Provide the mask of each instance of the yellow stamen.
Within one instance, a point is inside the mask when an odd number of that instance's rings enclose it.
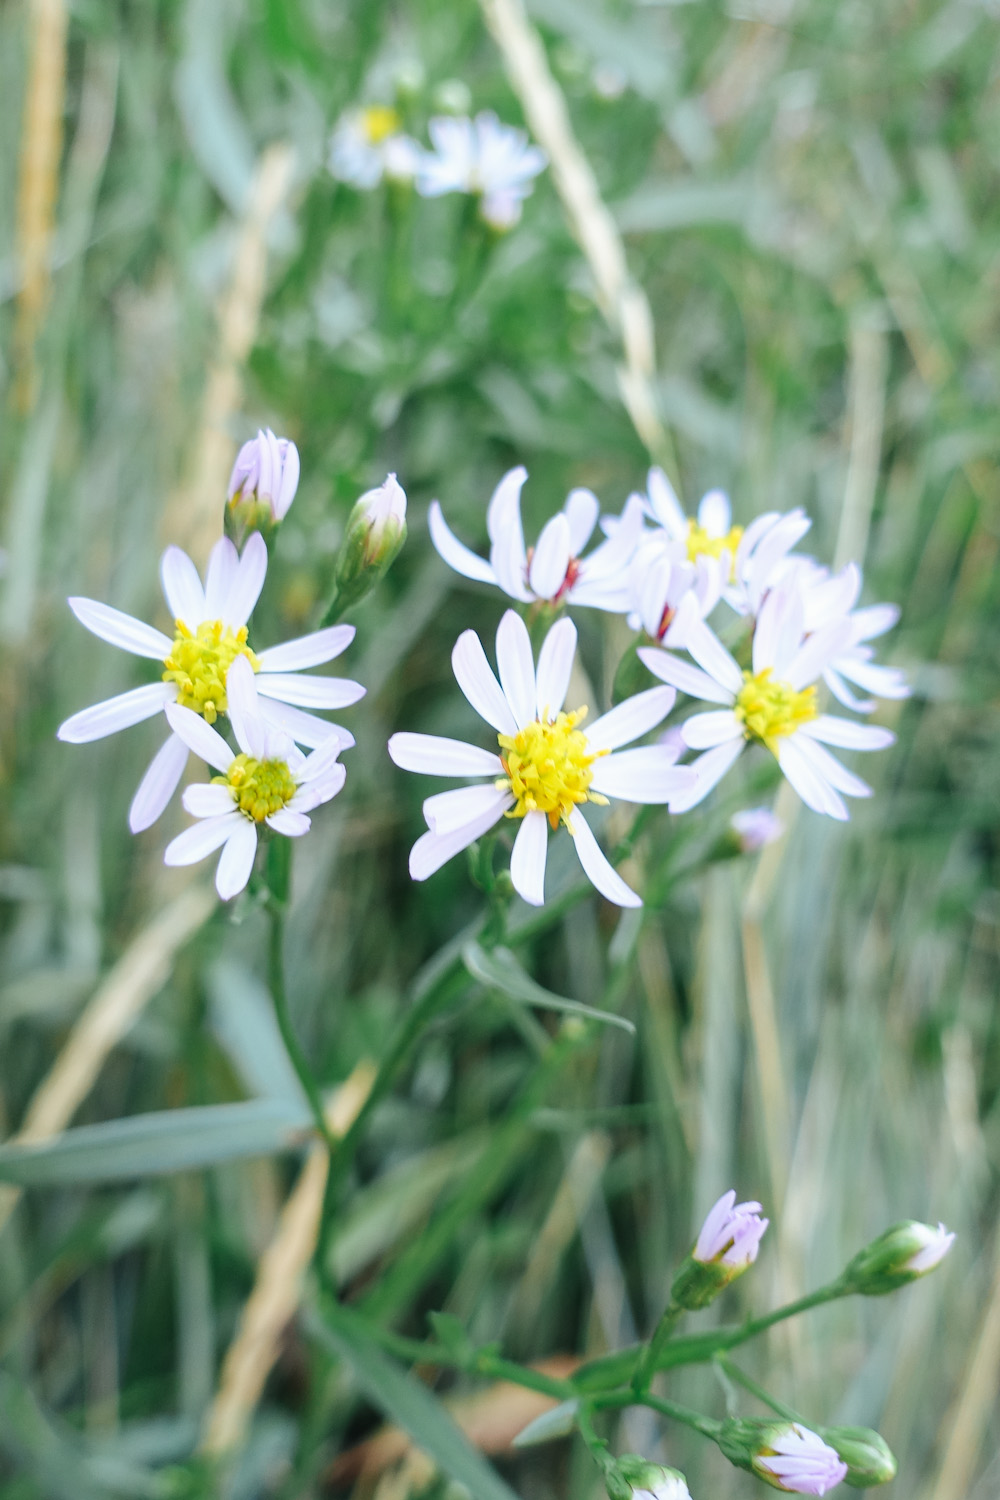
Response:
[[[259,760],[240,753],[232,762],[226,775],[213,778],[213,783],[229,786],[237,806],[244,815],[258,823],[285,807],[295,794],[297,786],[286,762],[277,760]]]
[[[707,555],[719,560],[724,551],[729,551],[731,560],[731,567],[735,559],[736,551],[743,533],[743,528],[735,525],[723,537],[713,537],[696,521],[691,518],[688,522],[687,552],[688,560],[694,563],[699,555]]]
[[[777,741],[792,734],[802,725],[816,718],[818,714],[816,686],[811,686],[800,691],[795,689],[786,681],[772,680],[770,667],[755,674],[744,670],[744,684],[736,698],[734,706],[735,715],[744,724],[746,737],[759,740],[775,753]]]
[[[510,818],[522,818],[532,811],[544,812],[555,830],[561,821],[567,822],[575,806],[587,802],[606,804],[607,798],[588,790],[593,776],[592,766],[595,760],[609,751],[603,750],[592,751],[583,732],[576,727],[589,711],[584,707],[570,713],[560,712],[552,722],[544,718],[533,721],[513,736],[500,734],[498,738],[506,778],[497,782],[498,788],[509,788],[517,802],[505,815]]]
[[[368,143],[373,146],[380,144],[400,129],[400,119],[396,110],[389,106],[373,105],[361,111],[361,127]]]
[[[259,671],[258,659],[247,644],[248,629],[245,625],[235,632],[219,620],[202,622],[193,633],[181,620],[175,622],[176,633],[170,655],[164,661],[163,680],[176,682],[178,689],[177,703],[198,713],[210,724],[227,708],[225,686],[227,671],[238,655],[247,657],[254,671]]]

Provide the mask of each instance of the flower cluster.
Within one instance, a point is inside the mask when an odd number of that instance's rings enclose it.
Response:
[[[282,521],[295,496],[300,462],[294,443],[266,431],[240,449],[229,484],[226,523],[238,509],[243,548],[224,535],[212,548],[204,583],[191,559],[177,546],[168,546],[161,560],[161,583],[172,626],[171,635],[91,598],[71,598],[68,603],[81,623],[100,639],[160,665],[159,679],[74,714],[59,727],[58,738],[73,743],[91,742],[162,713],[168,732],[133,797],[128,821],[134,833],[150,828],[165,810],[181,780],[192,752],[219,773],[209,784],[189,785],[183,796],[184,809],[201,821],[171,842],[164,857],[169,865],[195,862],[222,848],[215,881],[220,897],[230,899],[247,885],[262,832],[298,837],[310,828],[309,812],[338,793],[346,776],[338,754],[355,743],[350,731],[319,715],[351,706],[366,690],[351,679],[308,673],[338,657],[354,640],[354,626],[335,624],[292,641],[262,649],[251,638],[251,618],[265,582],[269,556],[264,534]],[[402,491],[390,475],[391,508],[398,513]],[[235,739],[237,750],[218,731],[227,723]],[[381,491],[364,498],[378,513]]]
[[[548,160],[540,148],[530,143],[525,131],[502,123],[492,111],[482,111],[473,118],[462,116],[436,116],[429,121],[430,151],[404,132],[397,109],[380,104],[348,110],[338,121],[329,143],[328,166],[333,177],[366,191],[383,181],[412,183],[420,195],[430,198],[458,192],[478,199],[480,215],[486,223],[500,232],[511,228],[520,218],[523,200],[531,194],[535,177],[544,170]]]

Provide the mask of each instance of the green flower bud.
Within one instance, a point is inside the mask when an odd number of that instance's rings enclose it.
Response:
[[[691,1500],[685,1477],[677,1470],[653,1463],[638,1455],[624,1455],[607,1471],[605,1479],[609,1500]]]
[[[845,1270],[843,1280],[847,1290],[865,1295],[883,1295],[911,1282],[935,1268],[949,1251],[955,1237],[940,1222],[936,1228],[916,1221],[902,1221],[892,1226],[854,1257]]]
[[[845,1482],[852,1487],[861,1488],[876,1486],[890,1481],[896,1476],[897,1466],[895,1458],[884,1439],[876,1431],[861,1427],[823,1427],[818,1429],[822,1438],[835,1449],[848,1469]]]
[[[736,1203],[736,1191],[730,1190],[719,1199],[706,1217],[693,1250],[681,1265],[672,1283],[671,1300],[676,1306],[695,1311],[706,1306],[732,1281],[746,1270],[756,1259],[760,1242],[769,1221],[760,1217],[761,1204],[757,1202]]]
[[[788,1492],[821,1496],[845,1479],[849,1468],[834,1448],[827,1444],[819,1434],[797,1422],[771,1418],[767,1419],[730,1419],[724,1423],[716,1440],[720,1449],[730,1462],[751,1472],[774,1488]]]
[[[406,497],[394,474],[389,474],[382,486],[365,494],[357,501],[350,515],[337,562],[335,580],[337,608],[340,613],[364,597],[383,577],[399,552],[406,538]]]

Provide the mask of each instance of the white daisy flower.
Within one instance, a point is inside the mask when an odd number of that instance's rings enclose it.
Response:
[[[401,182],[413,181],[424,153],[415,141],[401,131],[401,119],[392,106],[371,105],[346,111],[337,123],[330,140],[327,167],[334,177],[362,190],[372,190],[384,177]]]
[[[173,866],[197,863],[221,847],[215,882],[220,899],[230,900],[246,887],[255,861],[260,824],[286,837],[300,837],[311,828],[310,811],[335,796],[345,784],[345,769],[337,760],[341,745],[333,738],[306,758],[288,736],[264,718],[252,667],[245,655],[233,660],[226,677],[228,716],[239,747],[238,753],[197,713],[176,704],[167,704],[166,715],[177,738],[222,774],[209,784],[188,786],[182,798],[185,809],[201,821],[178,836],[166,847],[164,863]]]
[[[512,598],[523,603],[570,604],[594,607],[623,614],[630,603],[629,567],[642,530],[642,506],[639,497],[630,498],[611,536],[599,544],[587,557],[580,557],[596,526],[600,505],[594,493],[583,488],[572,490],[562,509],[546,523],[533,549],[525,548],[520,509],[520,493],[528,473],[521,465],[507,473],[496,486],[487,511],[487,529],[491,544],[489,562],[478,556],[457,539],[445,521],[438,501],[432,501],[428,521],[433,545],[446,563],[465,577],[497,586]]]
[[[674,555],[694,564],[700,559],[717,564],[723,582],[729,582],[737,549],[743,533],[743,527],[732,525],[730,501],[723,491],[716,489],[707,492],[700,501],[696,519],[687,517],[669,480],[662,469],[655,467],[649,470],[647,481],[647,511],[676,549]]]
[[[174,702],[202,716],[208,724],[227,711],[226,674],[236,657],[245,657],[258,675],[264,717],[298,743],[313,748],[335,740],[343,750],[355,742],[349,732],[303,709],[339,709],[359,701],[366,689],[349,679],[303,675],[301,669],[330,662],[351,644],[355,627],[340,624],[256,654],[249,645],[247,624],[264,583],[268,553],[263,538],[255,532],[240,555],[231,541],[222,538],[211,551],[204,588],[192,560],[175,545],[168,548],[161,559],[161,582],[174,623],[174,638],[118,610],[88,598],[70,598],[69,605],[82,624],[96,636],[129,652],[162,663],[161,679],[75,713],[60,726],[57,738],[74,744],[94,741],[154,716]],[[128,820],[133,833],[150,827],[164,810],[180,780],[189,754],[185,742],[173,732],[155,755],[132,801]]]
[[[840,620],[846,620],[851,628],[847,647],[824,669],[823,678],[837,700],[847,708],[860,712],[872,712],[876,698],[900,700],[909,696],[911,691],[902,670],[874,663],[874,649],[865,643],[884,634],[895,626],[901,614],[897,605],[885,604],[855,608],[862,587],[862,573],[856,563],[850,563],[837,574],[808,557],[787,558],[781,585],[793,585],[799,590],[803,603],[806,632],[812,633]],[[866,699],[857,697],[844,678],[874,696]]]
[[[721,597],[722,573],[714,558],[700,554],[693,562],[678,557],[676,546],[661,532],[646,532],[635,552],[629,571],[630,611],[627,622],[634,631],[643,630],[650,640],[681,648],[685,642],[678,636],[677,615],[681,600],[691,594],[700,617],[707,618]]]
[[[694,715],[681,726],[687,747],[705,752],[692,765],[698,782],[691,792],[672,799],[672,811],[688,810],[707,796],[751,740],[762,743],[775,755],[786,777],[809,807],[842,821],[849,817],[839,792],[858,797],[871,796],[871,789],[823,748],[826,744],[869,751],[886,747],[895,739],[890,731],[819,713],[815,681],[848,641],[850,626],[841,620],[806,636],[802,601],[797,591],[772,590],[764,601],[754,629],[751,670],[744,671],[690,605],[684,605],[683,640],[697,667],[659,648],[640,648],[638,655],[656,676],[696,698],[723,705],[719,710]]]
[[[525,131],[501,123],[493,112],[483,111],[474,118],[436,117],[431,119],[428,127],[434,150],[423,154],[416,180],[417,191],[428,198],[456,192],[478,195],[481,200],[480,212],[486,221],[499,229],[507,229],[520,218],[521,203],[532,191],[534,178],[547,166],[547,157],[541,149],[530,143]]]
[[[431,796],[422,807],[429,830],[412,848],[409,865],[412,878],[424,880],[504,817],[520,821],[509,869],[515,889],[531,905],[542,905],[548,831],[566,825],[586,875],[607,899],[623,907],[642,904],[602,853],[581,809],[586,802],[605,803],[610,796],[633,802],[667,804],[694,781],[691,772],[675,767],[673,751],[656,745],[612,754],[662,722],[676,698],[672,688],[654,688],[628,699],[597,720],[587,733],[579,727],[588,710],[563,711],[578,635],[572,622],[564,617],[550,628],[542,645],[536,674],[527,626],[514,611],[505,612],[495,637],[499,683],[474,630],[462,633],[451,656],[456,679],[469,704],[496,730],[499,752],[448,739],[416,733],[397,733],[389,740],[389,754],[398,767],[424,774],[490,779],[483,784]]]

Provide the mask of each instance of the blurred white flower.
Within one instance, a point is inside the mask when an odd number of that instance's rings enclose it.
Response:
[[[243,444],[234,463],[227,494],[231,505],[240,501],[254,502],[267,508],[272,521],[279,522],[284,518],[296,494],[300,472],[299,454],[294,443],[284,438],[277,438],[271,429],[258,432],[256,437]]]
[[[780,820],[771,809],[763,807],[737,811],[730,819],[730,826],[738,839],[743,853],[755,853],[780,838],[784,830]]]
[[[337,625],[255,654],[249,645],[247,624],[264,584],[268,556],[263,537],[255,532],[240,555],[231,541],[221,538],[211,552],[204,588],[192,560],[178,547],[170,546],[161,559],[161,582],[175,628],[173,639],[152,627],[98,601],[77,597],[67,601],[77,618],[92,633],[129,653],[162,663],[161,679],[76,713],[59,726],[58,739],[72,743],[92,742],[161,713],[173,702],[194,712],[210,724],[228,709],[225,677],[236,658],[245,657],[259,678],[263,717],[298,743],[314,748],[335,740],[342,749],[355,743],[349,732],[302,709],[335,709],[349,706],[364,696],[365,688],[348,679],[303,675],[301,669],[328,663],[346,649],[356,633],[353,626]],[[133,833],[149,828],[163,812],[179,782],[187,760],[187,745],[172,732],[152,761],[130,805],[129,822]]]
[[[413,181],[423,156],[419,145],[401,130],[398,112],[390,106],[371,105],[347,110],[339,120],[331,136],[328,155],[328,169],[334,177],[362,190],[373,189],[384,178],[404,182]]]
[[[240,750],[237,754],[200,715],[173,703],[165,708],[172,730],[184,744],[222,774],[209,784],[188,786],[183,795],[184,808],[201,822],[176,837],[165,850],[164,863],[177,866],[198,862],[222,847],[216,874],[216,888],[221,899],[228,901],[244,889],[251,874],[257,850],[259,824],[287,837],[301,837],[312,825],[307,813],[336,795],[345,783],[345,768],[336,760],[342,746],[335,738],[306,758],[290,738],[262,716],[252,667],[246,657],[236,657],[225,677],[229,718]]]
[[[874,698],[905,699],[911,693],[902,670],[874,663],[874,649],[865,643],[886,633],[899,621],[899,606],[886,604],[855,608],[862,586],[862,570],[852,561],[836,575],[810,557],[791,556],[786,559],[780,578],[782,586],[797,586],[802,597],[806,632],[812,633],[840,620],[846,620],[851,628],[847,645],[824,669],[823,678],[837,700],[846,707],[859,712],[870,712],[875,706]],[[874,696],[866,699],[857,698],[844,678]]]
[[[725,706],[719,710],[694,715],[681,726],[688,747],[706,752],[692,764],[698,780],[694,791],[673,799],[673,811],[686,810],[702,800],[730,768],[750,740],[762,743],[775,755],[783,772],[807,806],[842,821],[849,815],[840,793],[860,797],[871,796],[871,789],[830,754],[824,744],[870,751],[886,747],[896,738],[888,731],[819,713],[815,683],[826,665],[843,650],[851,629],[843,619],[806,636],[802,601],[797,589],[768,591],[756,622],[752,650],[752,669],[744,672],[689,602],[682,603],[682,638],[697,667],[659,648],[640,648],[638,655],[656,676],[694,697]]]
[[[436,500],[432,502],[428,518],[432,542],[444,561],[465,577],[494,585],[519,602],[584,605],[619,613],[629,609],[630,595],[629,569],[642,529],[642,507],[638,496],[628,502],[612,534],[585,557],[580,557],[596,526],[600,504],[590,490],[574,489],[559,512],[546,523],[534,548],[525,548],[520,509],[520,491],[528,475],[522,466],[509,471],[496,487],[487,510],[487,529],[491,545],[488,563],[460,542],[451,531]]]
[[[416,179],[417,191],[428,198],[458,192],[480,196],[482,217],[496,228],[507,229],[519,219],[522,201],[532,192],[534,179],[547,166],[546,153],[530,142],[525,131],[501,123],[492,111],[482,111],[475,118],[443,116],[431,118],[428,129],[434,149],[422,155]]]
[[[656,745],[612,754],[658,725],[671,709],[676,694],[669,688],[655,688],[628,699],[597,720],[587,733],[579,727],[588,710],[563,711],[577,641],[576,627],[565,617],[551,626],[541,647],[536,673],[527,627],[515,612],[505,612],[495,637],[499,682],[474,631],[464,631],[453,650],[452,663],[458,685],[471,705],[496,730],[499,753],[450,739],[414,733],[397,733],[389,740],[389,753],[396,765],[417,773],[470,778],[489,777],[485,783],[432,796],[423,805],[429,830],[412,848],[409,868],[414,880],[424,880],[504,817],[521,821],[511,856],[510,875],[516,891],[531,905],[543,904],[548,831],[566,825],[586,876],[607,899],[623,907],[642,904],[602,853],[582,811],[583,804],[617,797],[630,802],[667,804],[693,781],[692,773],[674,765],[674,754]]]
[[[722,572],[716,559],[703,555],[692,561],[678,557],[676,545],[661,532],[644,532],[636,549],[629,570],[630,613],[627,621],[633,630],[642,630],[652,640],[674,647],[684,646],[676,627],[677,614],[682,599],[690,594],[696,603],[699,617],[706,618],[721,598]]]

